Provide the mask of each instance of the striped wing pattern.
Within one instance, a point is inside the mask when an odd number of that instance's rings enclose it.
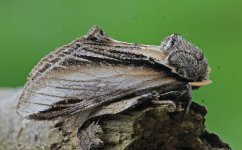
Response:
[[[163,67],[159,63],[164,60],[165,56],[162,52],[156,49],[152,50],[143,47],[124,43],[120,45],[116,44],[118,42],[106,40],[108,41],[101,41],[103,37],[98,41],[89,40],[90,35],[89,35],[61,48],[50,54],[45,58],[41,60],[39,64],[32,70],[29,79],[21,96],[17,108],[18,113],[26,118],[39,120],[54,119],[58,117],[65,116],[89,109],[127,97],[135,96],[141,91],[145,92],[147,89],[151,89],[157,87],[161,87],[176,81],[174,78],[167,76],[164,71],[157,69],[157,66]]]

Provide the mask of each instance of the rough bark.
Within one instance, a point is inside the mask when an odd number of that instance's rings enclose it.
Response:
[[[78,120],[80,114],[64,120],[48,121],[32,121],[26,120],[17,114],[15,109],[18,97],[21,92],[21,89],[2,89],[0,92],[0,150],[4,149],[9,150],[23,149],[24,150],[29,149],[33,150],[46,149],[50,149],[54,150],[59,149],[81,149],[81,145],[86,148],[94,149],[117,150],[140,150],[144,149],[155,150],[193,150],[205,150],[209,149],[214,150],[224,150],[231,149],[228,144],[224,143],[217,135],[207,131],[205,123],[206,108],[195,103],[192,103],[190,113],[186,116],[184,116],[184,112],[182,107],[179,103],[175,105],[173,102],[169,101],[159,104],[144,106],[118,114],[90,119],[81,129],[78,124]]]

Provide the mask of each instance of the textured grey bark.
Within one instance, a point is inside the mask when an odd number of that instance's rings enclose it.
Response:
[[[18,97],[21,92],[21,89],[2,89],[0,92],[0,150],[7,149],[5,150],[28,149],[34,150],[45,149],[50,149],[54,150],[59,149],[81,149],[81,145],[86,148],[113,150],[140,150],[144,149],[155,150],[193,150],[205,150],[209,149],[214,150],[225,150],[230,149],[229,145],[225,143],[216,135],[207,131],[204,118],[207,112],[205,108],[195,103],[192,103],[189,115],[184,117],[184,112],[182,107],[179,103],[175,105],[172,101],[158,105],[141,106],[135,109],[114,115],[106,116],[99,118],[94,118],[87,122],[85,124],[83,128],[79,129],[78,120],[82,114],[76,114],[78,115],[63,120],[49,121],[29,121],[16,114],[16,106]]]

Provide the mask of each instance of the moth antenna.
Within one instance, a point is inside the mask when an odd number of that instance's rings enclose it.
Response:
[[[89,30],[89,31],[86,36],[86,39],[89,40],[96,42],[110,42],[111,40],[111,38],[104,32],[103,31],[103,30],[95,25]]]

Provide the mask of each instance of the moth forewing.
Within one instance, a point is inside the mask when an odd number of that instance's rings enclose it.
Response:
[[[158,87],[175,82],[177,81],[174,78],[167,76],[164,72],[145,67],[134,66],[102,64],[97,66],[97,64],[92,66],[86,65],[70,66],[66,68],[59,69],[49,73],[44,77],[39,78],[37,81],[33,81],[26,87],[18,106],[19,113],[28,118],[38,119],[53,119],[61,116],[65,116],[79,111],[83,111],[121,98],[127,96],[133,97],[140,92],[146,92],[146,90]],[[21,110],[28,110],[28,114],[27,112]]]

